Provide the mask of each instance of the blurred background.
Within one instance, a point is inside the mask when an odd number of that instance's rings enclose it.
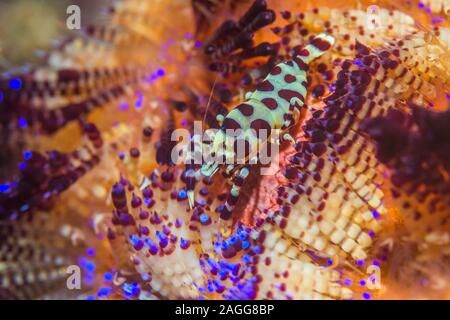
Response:
[[[105,18],[105,11],[114,0],[0,0],[0,72],[26,65],[39,63],[38,55],[40,51],[45,51],[54,44],[55,40],[77,30],[68,30],[66,26],[66,20],[68,16],[66,12],[68,6],[73,5],[78,5],[81,10],[81,21],[82,27],[95,23],[101,23]]]

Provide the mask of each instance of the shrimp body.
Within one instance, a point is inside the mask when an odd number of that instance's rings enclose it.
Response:
[[[324,33],[314,38],[299,54],[291,60],[276,65],[265,79],[257,86],[255,91],[246,94],[246,101],[233,108],[223,120],[222,125],[213,138],[210,153],[216,159],[233,159],[240,140],[246,148],[246,160],[255,158],[250,151],[255,144],[264,129],[262,136],[269,137],[276,129],[281,130],[281,138],[277,142],[288,140],[294,142],[293,138],[287,133],[287,129],[297,123],[300,118],[301,112],[305,105],[305,99],[307,92],[307,74],[309,62],[324,54],[334,43],[334,38]],[[227,173],[235,172],[233,176],[233,185],[227,200],[220,209],[221,217],[225,219],[230,217],[239,196],[240,188],[245,180],[249,173],[249,164],[244,164],[239,170],[235,171],[236,164],[227,164]],[[203,176],[212,176],[217,171],[222,163],[213,159],[204,163],[200,170]],[[239,139],[230,138],[229,131],[235,132],[240,130]]]

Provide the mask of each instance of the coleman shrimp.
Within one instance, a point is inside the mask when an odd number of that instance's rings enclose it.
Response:
[[[255,91],[246,93],[246,101],[233,108],[225,117],[219,115],[218,120],[221,125],[220,129],[212,136],[209,151],[210,158],[199,168],[202,175],[208,177],[213,176],[220,168],[221,163],[220,159],[226,159],[226,174],[232,176],[232,186],[226,201],[218,210],[221,214],[221,219],[229,219],[239,197],[240,189],[250,172],[251,164],[255,163],[256,155],[252,148],[261,136],[269,137],[270,141],[279,144],[285,141],[296,142],[287,130],[299,121],[302,110],[308,109],[305,103],[308,83],[307,74],[310,62],[324,54],[334,43],[334,38],[322,32],[317,36],[291,60],[276,65],[262,82],[257,86]],[[242,165],[228,161],[235,158],[237,150],[239,144],[245,148],[245,163]],[[280,139],[273,139],[275,130],[281,130]],[[189,200],[192,207],[193,201],[193,191],[189,191]],[[231,138],[228,132],[241,132],[236,139],[236,134]]]

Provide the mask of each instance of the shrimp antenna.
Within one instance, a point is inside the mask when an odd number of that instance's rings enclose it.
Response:
[[[202,121],[202,125],[205,124],[207,113],[210,105],[217,81],[218,75],[216,75],[213,84],[209,97],[205,110],[205,112]],[[189,205],[191,210],[194,206],[195,202],[194,190],[188,190],[187,192]],[[196,179],[196,175],[195,173],[193,178]]]
[[[204,124],[206,120],[207,113],[209,109],[210,104],[212,99],[212,96],[214,92],[217,81],[218,76],[217,74],[214,80],[213,84],[208,100],[205,110],[202,122]]]

